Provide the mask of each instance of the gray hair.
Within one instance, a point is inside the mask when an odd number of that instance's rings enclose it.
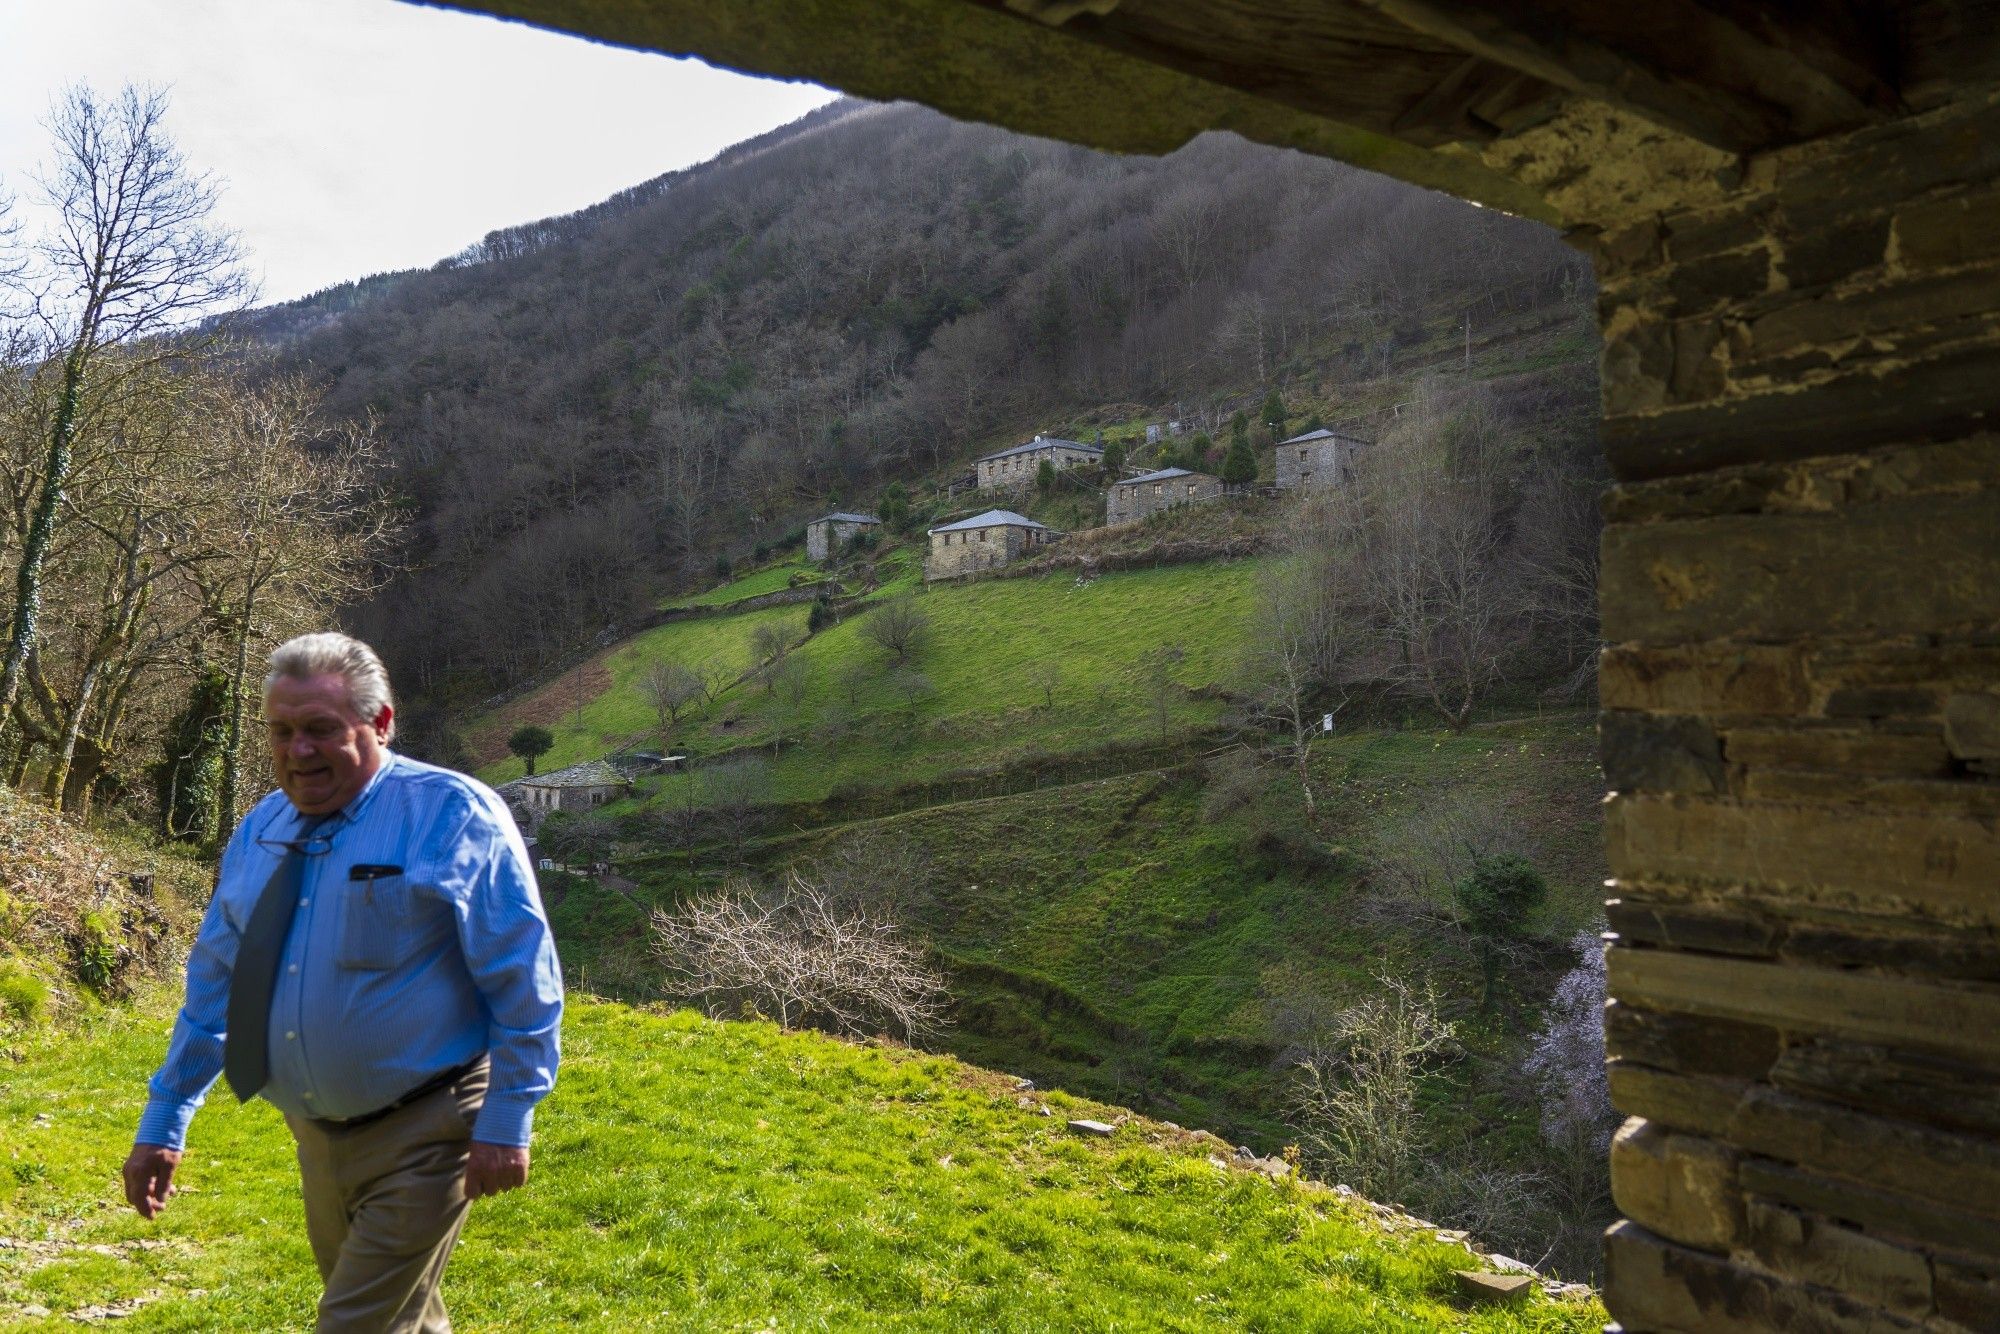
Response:
[[[304,680],[326,675],[338,675],[347,683],[351,710],[361,721],[372,722],[385,707],[393,709],[389,679],[384,665],[370,646],[343,633],[328,631],[302,635],[285,642],[271,653],[264,687],[266,695],[279,680],[286,678]],[[393,713],[388,736],[393,740]]]

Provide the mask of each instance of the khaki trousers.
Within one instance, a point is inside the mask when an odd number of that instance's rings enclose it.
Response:
[[[485,1098],[490,1069],[483,1063],[452,1086],[440,1089],[374,1122],[351,1128],[332,1127],[303,1117],[286,1116],[297,1143],[309,1239],[325,1288],[318,1310],[317,1334],[447,1334],[451,1327],[438,1286],[469,1207],[463,1189],[473,1122]]]

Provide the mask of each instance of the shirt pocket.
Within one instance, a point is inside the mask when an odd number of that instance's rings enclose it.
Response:
[[[342,968],[374,970],[387,969],[397,963],[411,943],[414,925],[414,894],[403,874],[345,883],[335,961]]]

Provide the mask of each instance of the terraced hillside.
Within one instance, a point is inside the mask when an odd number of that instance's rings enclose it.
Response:
[[[674,621],[647,630],[529,696],[469,725],[488,781],[501,782],[523,772],[498,744],[518,718],[545,720],[556,736],[556,748],[538,763],[545,770],[633,745],[649,748],[667,741],[702,762],[739,753],[770,760],[771,801],[818,800],[839,789],[880,787],[1027,760],[1161,739],[1163,698],[1167,740],[1212,727],[1225,711],[1218,694],[1234,677],[1260,565],[1256,559],[1127,571],[1082,580],[1070,573],[921,589],[908,551],[879,564],[882,584],[843,607],[837,623],[808,636],[806,606],[765,607]],[[643,687],[648,668],[664,662],[717,666],[725,687],[663,735]],[[868,621],[885,601],[908,594],[927,623],[922,645],[900,666],[869,636]],[[780,630],[802,678],[795,687],[759,676],[758,633]],[[1149,685],[1147,656],[1170,647],[1180,650],[1162,693]],[[645,783],[654,796],[674,796],[676,779]],[[768,592],[769,577],[760,571],[735,585]]]

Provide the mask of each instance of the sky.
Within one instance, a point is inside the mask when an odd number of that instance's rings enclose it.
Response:
[[[0,0],[0,190],[17,196],[17,217],[34,229],[34,175],[47,155],[46,121],[54,93],[80,79],[109,94],[128,81],[170,89],[169,130],[189,161],[221,182],[220,221],[240,232],[264,302],[285,300],[373,272],[429,265],[500,227],[574,210],[796,118],[835,96],[813,85],[760,79],[481,17],[386,0]]]

